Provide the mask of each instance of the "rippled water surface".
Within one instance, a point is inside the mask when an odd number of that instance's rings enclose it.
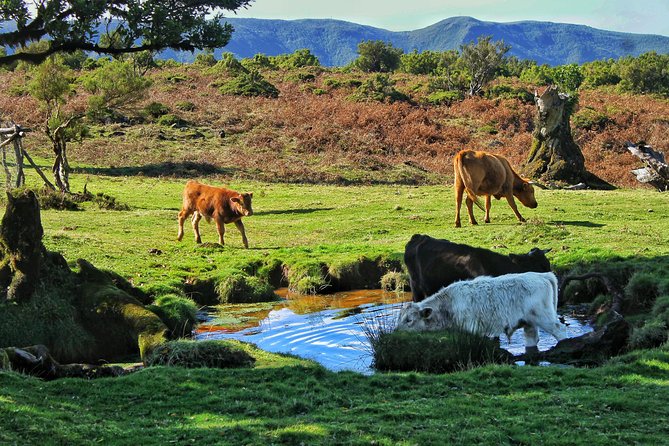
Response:
[[[411,299],[408,293],[398,295],[377,290],[363,290],[339,293],[327,296],[296,296],[284,295],[288,298],[272,310],[256,325],[233,333],[220,327],[211,326],[196,334],[196,339],[234,339],[252,343],[264,350],[277,353],[288,353],[317,361],[332,371],[351,370],[363,373],[371,373],[371,349],[365,335],[365,327],[394,326],[403,303]],[[522,329],[512,335],[510,344],[504,335],[500,339],[500,346],[516,354],[524,353],[524,337]],[[563,314],[571,338],[593,330],[590,326],[570,315]],[[543,351],[555,346],[557,340],[540,330],[539,349]]]

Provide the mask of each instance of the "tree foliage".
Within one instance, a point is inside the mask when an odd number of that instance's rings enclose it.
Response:
[[[401,61],[402,49],[394,47],[392,44],[378,40],[376,41],[364,41],[358,44],[358,58],[353,62],[353,66],[365,72],[392,72],[399,68]]]
[[[509,51],[510,47],[505,45],[503,41],[497,41],[493,42],[491,36],[479,37],[477,43],[472,42],[461,46],[461,57],[462,63],[467,72],[469,80],[468,95],[473,96],[479,94],[484,87],[494,78],[498,69],[503,65],[505,54]]]
[[[167,48],[192,52],[196,49],[221,47],[227,45],[233,30],[232,26],[221,22],[223,10],[235,11],[250,4],[252,0],[176,0],[166,1],[120,0],[109,1],[93,0],[86,1],[76,0],[65,1],[61,0],[7,0],[0,3],[0,20],[14,22],[17,28],[0,34],[0,46],[8,46],[16,50],[31,42],[42,40],[48,41],[48,47],[42,51],[31,53],[17,51],[10,55],[0,57],[0,66],[21,60],[39,63],[52,54],[62,52],[68,53],[81,50],[113,55],[146,51],[155,51]],[[111,45],[99,42],[100,30],[113,30],[115,42],[122,45]]]

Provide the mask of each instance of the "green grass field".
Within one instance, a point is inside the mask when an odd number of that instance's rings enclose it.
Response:
[[[87,381],[68,379],[50,382],[0,371],[0,445],[169,444],[188,445],[201,444],[365,444],[388,445],[435,444],[546,445],[591,445],[669,444],[669,355],[666,348],[632,353],[598,369],[493,366],[447,375],[394,373],[365,376],[349,373],[332,373],[309,361],[269,354],[247,347],[258,360],[255,369],[218,370],[153,367],[121,378]],[[405,243],[416,232],[505,252],[526,252],[533,247],[552,248],[549,257],[556,269],[564,271],[582,263],[597,267],[621,258],[642,268],[665,272],[669,261],[669,196],[646,190],[588,191],[537,191],[538,209],[520,209],[529,222],[519,225],[505,202],[493,202],[492,224],[455,229],[451,186],[335,186],[274,184],[253,182],[228,184],[236,190],[254,192],[254,216],[245,219],[251,249],[245,251],[235,226],[228,228],[225,248],[209,244],[196,247],[189,227],[182,243],[176,243],[177,217],[184,180],[74,175],[72,189],[108,193],[132,208],[127,211],[100,210],[88,202],[82,211],[43,211],[46,248],[61,252],[70,263],[82,257],[99,267],[116,271],[147,291],[182,289],[185,281],[196,278],[225,276],[275,259],[296,270],[301,265],[324,263],[333,267],[379,256],[401,259]],[[202,225],[203,242],[216,242],[215,225]]]

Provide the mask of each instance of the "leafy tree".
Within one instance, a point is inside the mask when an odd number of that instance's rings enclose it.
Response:
[[[320,66],[320,63],[317,57],[311,53],[309,49],[299,49],[291,54],[280,55],[270,58],[273,64],[285,69],[291,69],[309,66]]]
[[[141,99],[148,88],[151,84],[150,80],[145,78],[135,70],[132,61],[112,60],[105,63],[82,78],[82,84],[86,90],[93,94],[89,98],[89,115],[96,119],[103,119],[115,114]]]
[[[510,56],[504,60],[503,64],[499,70],[500,75],[510,77],[520,77],[525,70],[537,65],[536,62],[532,60],[522,59],[524,60],[519,59],[515,56]]]
[[[580,67],[584,76],[584,84],[589,87],[594,87],[606,85],[617,85],[621,80],[621,79],[618,73],[618,67],[616,63],[612,58],[607,60],[598,60],[584,64]]]
[[[403,50],[395,47],[391,44],[378,40],[376,41],[364,41],[358,44],[357,51],[359,55],[357,59],[353,61],[353,66],[365,72],[391,72],[396,70],[400,66]]]
[[[628,91],[634,93],[656,93],[669,95],[669,55],[660,55],[655,52],[649,52],[643,54],[636,58],[629,57],[619,60],[619,72],[621,80],[618,87],[623,91]]]
[[[66,129],[80,116],[76,115],[67,115],[63,113],[62,106],[66,103],[68,96],[72,93],[74,77],[72,73],[60,57],[51,57],[35,69],[31,80],[28,85],[28,90],[31,95],[41,102],[41,107],[45,113],[45,122],[44,131],[52,143],[55,159],[52,169],[57,187],[64,192],[70,192],[69,179],[69,166],[67,158],[67,143]]]
[[[156,51],[167,48],[188,51],[197,49],[224,47],[229,41],[233,29],[230,24],[221,23],[223,10],[233,11],[249,5],[253,0],[173,0],[167,1],[121,0],[108,1],[94,0],[89,1],[75,0],[5,0],[0,3],[0,20],[15,22],[16,30],[0,33],[0,45],[18,49],[30,42],[45,39],[50,43],[46,49],[34,53],[18,52],[0,57],[0,66],[23,59],[38,64],[54,53],[82,50],[113,55],[146,51]],[[120,47],[102,45],[97,42],[100,29],[115,29],[123,38],[124,44]]]
[[[424,75],[433,74],[439,66],[440,60],[440,53],[433,51],[424,51],[419,53],[415,48],[411,53],[405,53],[400,56],[400,67],[401,71],[412,74],[420,74]]]
[[[246,58],[241,61],[242,65],[249,70],[269,69],[273,70],[277,68],[277,66],[274,61],[276,59],[273,57],[269,57],[264,54],[259,53],[255,54],[253,58]]]
[[[584,77],[579,66],[576,64],[569,64],[555,67],[552,69],[554,82],[559,86],[561,90],[569,93],[573,93],[579,88],[583,81]]]
[[[461,61],[466,70],[469,80],[468,95],[473,96],[479,94],[485,85],[494,79],[496,72],[504,64],[504,56],[511,47],[505,45],[503,41],[491,42],[492,36],[486,36],[484,37],[479,37],[477,43],[472,42],[461,46]]]
[[[555,83],[553,76],[553,71],[551,67],[545,64],[541,65],[533,65],[523,70],[520,76],[520,81],[538,86],[549,85]]]

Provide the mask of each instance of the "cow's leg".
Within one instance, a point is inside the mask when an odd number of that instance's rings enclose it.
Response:
[[[220,218],[215,218],[217,230],[219,237],[219,244],[224,245],[225,226],[223,220]]]
[[[491,197],[490,195],[486,195],[485,204],[485,223],[490,223],[490,215],[491,201]]]
[[[465,202],[468,212],[470,222],[473,226],[478,224],[474,216],[473,211],[473,205],[474,203],[472,199],[468,196],[465,200]]]
[[[183,209],[179,212],[178,217],[178,230],[177,241],[181,241],[183,237],[184,233],[184,231],[183,226],[185,221],[188,216],[188,211],[185,209]]]
[[[245,247],[246,248],[248,249],[248,241],[245,232],[245,228],[242,221],[238,220],[239,221],[235,221],[235,224],[242,236],[242,240]]]
[[[199,223],[202,217],[200,213],[196,211],[193,214],[191,221],[193,229],[195,236],[195,240],[197,244],[201,243],[201,238],[199,230]]]
[[[533,355],[538,353],[538,349],[537,345],[539,340],[538,331],[536,327],[532,325],[527,325],[523,327],[525,338],[525,347],[526,355]]]
[[[558,321],[553,321],[555,322],[550,322],[540,327],[553,336],[559,341],[567,338],[568,336],[567,326]]]
[[[456,174],[455,192],[456,196],[456,208],[455,227],[461,227],[460,211],[461,207],[464,190],[464,186],[463,186],[461,181]]]
[[[510,206],[517,218],[520,222],[525,222],[527,221],[523,218],[519,212],[513,196],[514,195],[507,195],[506,198]]]

